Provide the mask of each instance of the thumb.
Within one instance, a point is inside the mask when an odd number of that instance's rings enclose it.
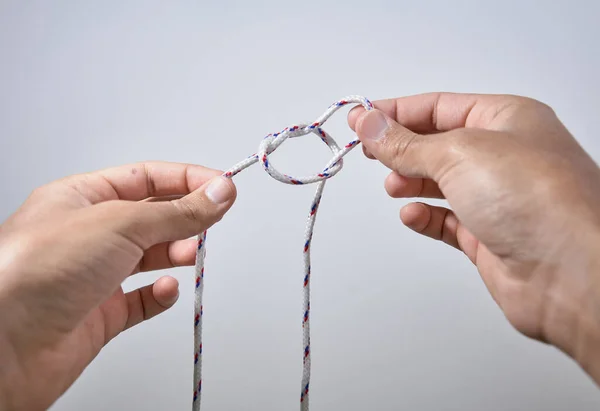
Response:
[[[134,236],[134,241],[144,248],[159,243],[187,238],[201,233],[219,221],[232,205],[236,197],[236,188],[232,181],[222,176],[217,176],[193,192],[179,199],[168,201],[139,203],[139,217],[131,220],[131,224],[126,228],[130,238]]]
[[[432,166],[438,163],[445,151],[443,139],[436,139],[435,147],[430,137],[417,134],[404,127],[377,109],[372,109],[361,114],[356,123],[356,132],[359,138],[369,153],[386,166],[402,175],[411,177],[434,178],[435,171]]]

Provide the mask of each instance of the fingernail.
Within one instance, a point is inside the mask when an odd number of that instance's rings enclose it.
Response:
[[[215,177],[206,189],[205,192],[206,196],[215,204],[221,204],[226,202],[233,196],[233,192],[227,180],[223,177]]]
[[[384,136],[388,128],[388,124],[385,116],[380,111],[376,110],[372,110],[365,113],[360,127],[360,132],[359,137],[363,140],[378,140]]]

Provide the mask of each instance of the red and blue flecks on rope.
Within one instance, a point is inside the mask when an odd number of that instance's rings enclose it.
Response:
[[[359,96],[350,96],[333,103],[320,117],[310,124],[298,124],[287,127],[280,132],[268,135],[261,141],[258,151],[234,166],[222,175],[231,178],[253,164],[260,162],[264,170],[273,178],[283,183],[297,185],[317,183],[317,188],[309,213],[305,235],[303,252],[304,262],[303,293],[304,297],[303,322],[303,371],[301,387],[300,404],[301,411],[307,411],[309,406],[310,365],[311,359],[310,334],[310,284],[311,268],[310,253],[311,243],[316,216],[326,181],[338,173],[343,166],[343,157],[360,143],[356,138],[340,148],[333,138],[322,129],[322,125],[340,108],[349,104],[358,104],[367,110],[373,109],[372,103],[366,98]],[[287,139],[300,137],[311,133],[316,135],[328,146],[333,156],[320,173],[306,177],[295,177],[279,172],[267,157]],[[202,324],[203,312],[202,299],[204,284],[204,270],[206,243],[206,232],[198,236],[198,248],[196,258],[196,285],[194,326],[195,346],[194,361],[194,384],[193,411],[200,410],[202,379]]]
[[[202,378],[201,374],[202,366],[202,319],[203,313],[202,298],[204,282],[204,262],[205,252],[206,232],[198,236],[196,260],[196,265],[195,288],[196,286],[195,299],[194,328],[194,376],[193,409],[199,409],[200,404],[201,386]]]

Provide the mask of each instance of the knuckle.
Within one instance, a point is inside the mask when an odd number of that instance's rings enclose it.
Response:
[[[44,199],[54,191],[53,189],[55,188],[54,183],[50,183],[45,185],[44,185],[34,188],[31,192],[29,196],[29,199],[36,200],[42,200]]]
[[[399,169],[405,162],[406,158],[412,150],[416,142],[417,135],[407,130],[401,130],[395,129],[385,137],[384,144],[386,147],[385,151],[389,152],[393,159],[394,168]]]
[[[148,226],[148,210],[149,204],[138,202],[128,202],[120,200],[114,200],[99,204],[89,209],[88,213],[85,217],[85,220],[93,220],[95,226],[83,225],[81,229],[107,230],[111,233],[117,235],[126,240],[128,244],[132,244],[144,250],[154,242],[153,231],[153,226]]]
[[[548,112],[554,113],[554,110],[547,104],[541,101],[534,98],[524,96],[512,95],[505,95],[504,98],[504,102],[507,106],[511,106],[519,110],[532,110]]]
[[[434,170],[432,177],[441,186],[445,185],[445,181],[452,175],[454,170],[458,169],[462,164],[469,160],[473,160],[473,156],[479,155],[479,145],[478,141],[483,138],[482,130],[462,128],[454,130],[448,133],[442,138],[432,144],[438,145],[433,158],[429,159],[431,169]]]
[[[194,201],[185,197],[178,200],[173,201],[172,203],[175,208],[177,213],[185,219],[185,220],[195,224],[204,223],[208,218],[207,208],[203,204],[198,201]]]

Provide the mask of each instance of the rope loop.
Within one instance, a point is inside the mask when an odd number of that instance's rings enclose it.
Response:
[[[332,104],[323,115],[310,124],[298,124],[287,127],[279,133],[269,134],[261,141],[258,151],[256,155],[264,170],[273,178],[283,183],[297,185],[310,184],[325,180],[330,178],[337,174],[343,167],[343,161],[342,157],[346,154],[359,143],[358,139],[352,140],[341,149],[337,143],[322,127],[325,122],[339,109],[348,104],[361,104],[365,109],[369,110],[373,108],[371,102],[367,99],[361,96],[350,96]],[[283,142],[289,138],[295,138],[307,135],[311,133],[317,135],[328,147],[333,154],[332,159],[328,162],[320,173],[306,177],[296,177],[283,173],[276,169],[271,161],[267,157],[278,148]]]
[[[262,164],[263,168],[272,178],[287,184],[305,184],[318,183],[311,205],[307,223],[303,245],[304,272],[303,281],[303,293],[304,297],[302,326],[303,330],[303,370],[300,394],[300,411],[308,411],[311,364],[310,333],[310,287],[311,265],[310,252],[314,226],[318,209],[326,180],[338,173],[343,168],[343,161],[342,157],[358,145],[359,140],[355,139],[340,148],[333,138],[322,129],[322,125],[340,108],[349,104],[360,104],[367,110],[373,110],[373,105],[369,100],[361,96],[349,96],[332,104],[321,117],[309,124],[297,124],[286,128],[281,132],[267,135],[261,142],[257,153],[250,156],[240,162],[223,174],[226,178],[231,178],[241,171],[258,162]],[[329,148],[334,155],[319,174],[306,177],[295,177],[279,172],[269,160],[268,156],[280,146],[285,140],[311,134],[316,134]],[[198,237],[198,247],[196,257],[196,280],[194,330],[194,377],[193,410],[198,411],[200,407],[202,391],[202,329],[203,309],[204,267],[206,251],[206,232]]]

